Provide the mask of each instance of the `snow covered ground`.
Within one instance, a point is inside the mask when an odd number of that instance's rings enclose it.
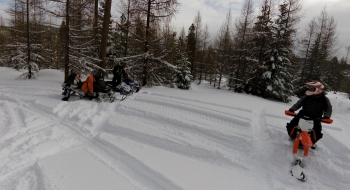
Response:
[[[175,190],[179,189],[194,190],[222,190],[245,189],[260,190],[307,189],[328,190],[332,189],[341,190],[350,189],[350,101],[344,93],[328,94],[333,107],[333,115],[334,123],[330,125],[323,124],[324,138],[319,141],[317,149],[310,152],[304,171],[308,177],[308,181],[303,183],[290,176],[289,171],[293,158],[287,136],[285,125],[291,118],[284,115],[284,110],[289,109],[298,98],[287,104],[264,99],[250,95],[233,93],[225,90],[217,90],[207,84],[197,85],[193,84],[190,90],[186,91],[162,87],[144,88],[138,93],[121,102],[106,103],[79,99],[73,96],[68,103],[61,100],[63,73],[53,70],[43,70],[39,72],[37,80],[16,80],[21,73],[9,68],[0,68],[0,190],[109,190],[158,189]]]

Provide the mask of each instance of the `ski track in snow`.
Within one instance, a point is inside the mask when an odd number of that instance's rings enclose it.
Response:
[[[343,122],[328,127],[324,126],[324,136],[316,151],[310,151],[310,159],[306,161],[305,173],[309,176],[308,182],[302,184],[289,177],[289,171],[292,160],[291,149],[287,142],[285,124],[291,119],[271,112],[268,101],[250,108],[228,104],[207,102],[161,92],[153,89],[143,89],[137,94],[133,95],[122,102],[108,103],[73,99],[69,102],[60,102],[60,90],[57,86],[21,84],[15,80],[14,85],[0,83],[0,104],[3,109],[0,110],[0,135],[0,189],[60,189],[51,183],[52,179],[44,174],[48,172],[44,160],[78,147],[88,152],[91,156],[117,175],[134,189],[215,189],[215,183],[221,182],[224,189],[231,189],[235,182],[231,180],[241,174],[241,179],[254,179],[254,184],[239,184],[237,188],[254,189],[258,188],[265,189],[349,189],[350,163],[349,147],[339,142],[331,133],[343,132],[342,126],[349,123]],[[212,168],[212,170],[223,172],[223,176],[211,176],[210,172],[202,175],[216,182],[204,181],[180,172],[185,168]],[[166,157],[176,158],[178,162],[168,163],[164,160],[154,161]],[[337,179],[337,183],[329,183],[329,175]]]

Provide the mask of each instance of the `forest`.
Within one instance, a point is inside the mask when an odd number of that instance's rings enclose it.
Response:
[[[182,89],[188,89],[191,84],[201,84],[204,80],[217,89],[224,88],[233,92],[252,94],[261,97],[289,103],[291,95],[301,96],[305,91],[304,84],[310,81],[318,81],[323,83],[326,91],[350,93],[350,68],[348,62],[350,47],[346,47],[346,57],[336,57],[340,47],[338,40],[337,23],[333,16],[328,13],[326,7],[309,22],[305,30],[298,29],[298,25],[302,18],[302,0],[261,0],[259,12],[254,12],[253,0],[244,0],[239,18],[233,18],[231,9],[227,13],[217,34],[209,34],[208,25],[204,23],[200,11],[197,12],[191,25],[179,30],[171,23],[181,6],[178,0],[50,0],[9,0],[10,5],[6,12],[11,16],[6,24],[0,16],[0,66],[24,71],[20,78],[27,79],[35,79],[40,69],[54,69],[61,70],[67,78],[71,69],[77,69],[81,76],[86,76],[97,70],[103,72],[107,78],[118,61],[126,62],[125,69],[130,77],[144,86],[176,86]],[[110,13],[116,13],[120,17],[115,17]]]

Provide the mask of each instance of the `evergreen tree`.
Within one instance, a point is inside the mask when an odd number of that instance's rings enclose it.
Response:
[[[120,59],[118,58],[123,58],[125,53],[126,53],[126,42],[125,44],[126,38],[126,31],[124,28],[126,24],[126,19],[123,13],[120,19],[120,23],[121,24],[117,23],[117,27],[112,27],[112,22],[110,23],[109,28],[109,33],[107,41],[106,59],[106,69],[112,69],[115,65]]]
[[[231,65],[229,69],[231,73],[229,83],[230,88],[233,87],[235,92],[242,92],[244,89],[246,84],[249,79],[248,74],[251,70],[251,66],[246,58],[250,55],[250,50],[248,47],[251,36],[252,31],[253,17],[253,0],[245,0],[242,11],[241,15],[236,21],[235,25],[234,46],[234,52],[233,56],[234,58]]]
[[[65,21],[62,21],[62,22],[59,29],[56,42],[57,48],[57,60],[58,69],[63,70],[64,70],[65,64],[65,49],[64,51],[65,45]]]
[[[203,35],[202,44],[199,46],[202,48],[200,52],[200,60],[198,81],[198,84],[200,84],[203,78],[203,74],[204,74],[206,69],[205,68],[205,59],[208,55],[207,54],[207,44],[209,43],[208,40],[210,36],[208,31],[208,27],[206,24],[204,28]]]
[[[300,62],[301,69],[298,72],[297,78],[294,82],[295,89],[295,93],[299,96],[304,94],[305,92],[304,85],[307,80],[307,68],[306,66],[310,57],[311,46],[313,42],[314,37],[316,33],[316,29],[317,25],[315,19],[313,19],[308,25],[306,29],[306,31],[300,43],[301,44],[301,48],[300,52],[302,56]]]
[[[27,79],[36,78],[36,73],[40,68],[40,63],[43,67],[49,58],[51,50],[45,49],[44,39],[44,35],[42,35],[45,31],[44,22],[45,18],[42,10],[37,8],[43,5],[41,1],[28,1],[14,0],[11,5],[6,11],[10,16],[10,24],[9,28],[11,28],[9,35],[9,42],[8,47],[11,52],[8,56],[7,60],[11,62],[9,65],[16,69],[26,71],[19,77]]]
[[[272,21],[271,10],[271,0],[264,0],[264,5],[262,6],[260,15],[257,17],[257,21],[254,23],[253,32],[254,37],[251,40],[250,45],[249,43],[251,51],[251,56],[250,58],[252,59],[260,65],[262,65],[264,60],[264,53],[270,48],[270,44],[269,43],[272,39],[272,34],[271,27],[273,23]]]
[[[196,16],[195,17],[193,22],[195,29],[195,34],[194,38],[196,43],[191,56],[193,57],[189,57],[189,60],[191,60],[194,62],[191,62],[191,73],[194,79],[196,79],[200,76],[198,76],[198,71],[200,68],[200,59],[203,54],[202,51],[200,51],[203,45],[204,35],[202,27],[202,18],[200,12],[198,11]]]
[[[176,85],[178,88],[187,90],[190,88],[192,77],[189,66],[190,66],[190,62],[187,59],[184,50],[185,45],[184,40],[180,37],[178,41],[177,47],[176,50],[176,55],[177,59],[176,62],[178,73],[173,77],[173,81]]]
[[[264,66],[264,53],[270,49],[270,43],[272,40],[272,34],[271,27],[272,25],[271,0],[264,0],[263,6],[262,6],[260,15],[257,17],[257,21],[254,24],[252,35],[254,35],[249,43],[249,49],[251,54],[248,61],[250,66],[251,66],[248,73],[248,79],[245,85],[245,92],[260,96],[265,97],[266,81],[262,79],[263,73],[267,70]]]
[[[324,82],[330,86],[328,89],[330,90],[337,91],[338,85],[338,79],[337,74],[338,76],[340,72],[339,68],[339,64],[340,64],[337,57],[333,57],[331,60],[326,62],[324,70],[326,71],[323,76],[323,82]]]
[[[83,2],[85,1],[71,1],[69,11],[70,20],[69,25],[69,33],[70,31],[69,40],[69,44],[70,48],[69,53],[69,67],[77,69],[81,73],[86,75],[90,74],[94,70],[104,70],[104,67],[101,67],[100,64],[101,60],[100,60],[95,48],[97,46],[101,50],[101,44],[95,44],[93,39],[94,37],[93,19],[93,14],[90,10],[90,8],[93,4],[93,1]],[[100,20],[98,23],[102,23]]]
[[[273,37],[272,49],[266,51],[265,56],[265,66],[267,67],[267,71],[264,73],[263,77],[267,82],[267,91],[272,98],[286,102],[290,101],[289,97],[292,95],[293,91],[292,80],[292,76],[290,72],[290,67],[289,50],[285,47],[290,37],[290,32],[287,24],[288,14],[287,3],[280,4],[279,15],[275,22],[275,26],[272,27]]]
[[[9,48],[6,47],[9,42],[8,41],[8,37],[10,33],[4,23],[2,16],[0,16],[0,66],[8,66],[9,62],[10,53]]]
[[[232,72],[230,73],[229,65],[232,61],[233,44],[232,35],[231,37],[232,31],[232,30],[230,26],[232,17],[231,14],[231,10],[230,10],[227,15],[225,21],[221,27],[219,31],[218,35],[215,41],[215,58],[216,56],[215,62],[211,63],[213,64],[210,66],[215,68],[214,82],[214,86],[215,88],[217,82],[218,88],[219,89],[224,75],[230,74],[230,80],[235,80],[235,78],[233,78]]]
[[[191,25],[188,30],[188,36],[186,37],[187,45],[187,53],[189,60],[191,64],[191,73],[194,73],[194,68],[195,62],[196,44],[197,44],[196,37],[196,29],[194,25],[195,24],[191,24]]]
[[[331,88],[333,81],[334,83],[333,77],[329,75],[328,69],[332,67],[328,65],[332,63],[331,56],[334,52],[336,42],[337,44],[336,23],[333,18],[328,15],[325,9],[320,13],[322,14],[317,18],[317,22],[314,18],[311,22],[308,33],[312,28],[312,33],[310,33],[310,40],[308,43],[307,49],[308,54],[306,54],[304,63],[302,66],[302,72],[300,84],[302,85],[306,82],[316,80],[321,82],[325,85],[325,89]]]
[[[209,84],[211,85],[214,81],[214,79],[216,76],[217,69],[213,63],[217,62],[217,54],[215,48],[214,48],[210,45],[209,45],[206,52],[207,53],[206,57],[204,61],[205,73],[204,80],[209,80]]]

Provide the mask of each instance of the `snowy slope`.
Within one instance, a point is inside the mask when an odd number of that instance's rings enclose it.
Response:
[[[38,80],[16,80],[20,73],[10,68],[0,68],[0,189],[32,190],[53,189],[67,190],[152,189],[174,190],[179,189],[193,190],[272,189],[335,189],[339,190],[350,189],[350,101],[345,94],[327,94],[333,106],[333,115],[334,123],[330,125],[323,125],[324,138],[319,141],[317,149],[311,151],[304,170],[308,177],[308,181],[304,183],[298,181],[288,174],[293,158],[284,125],[292,118],[284,116],[284,111],[296,102],[297,98],[287,104],[263,99],[258,97],[215,89],[207,84],[197,85],[193,84],[189,91],[159,87],[147,88],[121,102],[105,103],[83,100],[73,96],[69,102],[60,101],[62,92],[60,87],[64,74],[55,70],[40,70]]]

